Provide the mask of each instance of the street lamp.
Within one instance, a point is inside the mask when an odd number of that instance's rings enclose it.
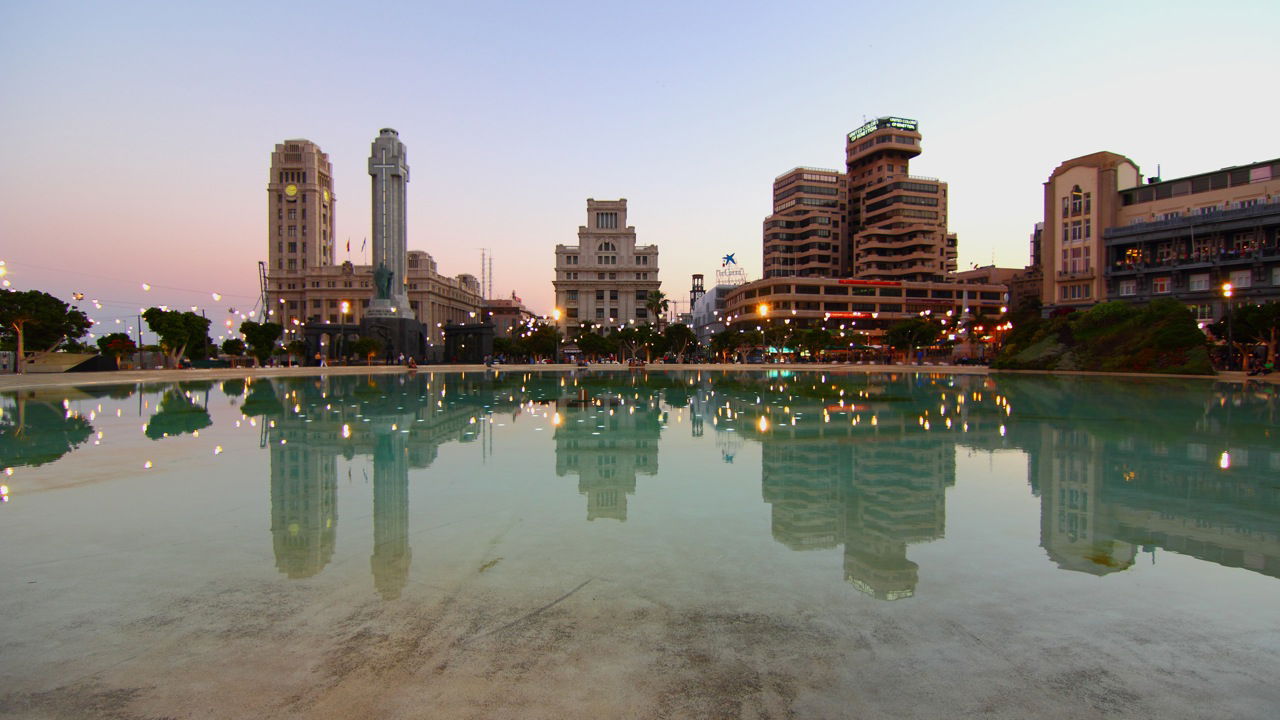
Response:
[[[554,359],[558,364],[561,359],[559,355],[560,336],[559,331],[559,325],[562,315],[561,309],[557,307],[553,307],[552,316],[555,322],[555,327],[553,328],[555,344],[554,347]]]
[[[345,355],[347,348],[347,344],[346,340],[347,330],[346,326],[347,322],[347,317],[351,309],[351,303],[347,300],[342,300],[340,306],[340,316],[341,322],[339,331],[339,335],[341,342],[339,345],[339,358],[345,359]]]
[[[1222,284],[1222,293],[1225,300],[1227,312],[1228,336],[1227,361],[1227,369],[1231,369],[1233,365],[1234,355],[1233,333],[1232,310],[1231,298],[1234,293],[1233,285],[1229,282]]]

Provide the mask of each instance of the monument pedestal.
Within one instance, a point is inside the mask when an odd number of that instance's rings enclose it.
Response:
[[[402,352],[407,357],[414,357],[419,363],[423,360],[426,349],[425,337],[421,324],[414,318],[395,315],[383,316],[366,316],[360,321],[360,336],[377,339],[382,345],[382,349],[377,357],[390,357],[394,362]]]

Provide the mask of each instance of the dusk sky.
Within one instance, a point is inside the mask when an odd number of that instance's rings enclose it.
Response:
[[[81,305],[113,332],[142,305],[205,308],[218,333],[229,306],[247,312],[257,296],[257,262],[266,256],[269,152],[284,138],[309,138],[327,152],[334,166],[339,262],[350,237],[354,262],[369,228],[368,148],[380,127],[396,128],[409,149],[409,248],[430,251],[445,275],[480,274],[481,248],[494,252],[495,296],[518,294],[538,313],[551,310],[554,245],[575,242],[587,198],[627,198],[640,243],[659,245],[662,290],[686,301],[692,272],[714,277],[721,256],[733,251],[751,279],[761,276],[761,221],[770,211],[771,180],[796,165],[843,168],[844,135],[868,119],[890,114],[919,120],[923,152],[910,171],[946,180],[950,188],[950,229],[959,235],[960,265],[1024,266],[1032,224],[1042,219],[1043,183],[1060,161],[1103,149],[1126,154],[1148,175],[1175,177],[1280,156],[1275,31],[1280,25],[1280,2],[870,3],[376,3],[72,3],[10,1],[0,5],[0,253],[13,288],[87,294]]]

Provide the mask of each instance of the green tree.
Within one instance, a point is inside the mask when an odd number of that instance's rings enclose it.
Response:
[[[711,351],[719,357],[720,362],[725,362],[728,354],[732,352],[738,347],[739,343],[738,337],[739,331],[727,328],[711,337]]]
[[[367,365],[370,365],[372,358],[380,352],[382,348],[382,342],[376,338],[363,336],[351,343],[351,352],[359,356],[365,357]]]
[[[580,335],[577,340],[577,343],[584,356],[593,359],[598,360],[600,356],[609,354],[615,351],[616,347],[616,343],[609,338],[594,332],[587,332]]]
[[[246,345],[240,338],[230,338],[223,342],[221,349],[222,353],[229,356],[236,357],[243,356],[246,351]]]
[[[645,300],[645,306],[654,322],[661,329],[665,324],[665,316],[669,306],[669,301],[661,290],[655,290],[648,293]]]
[[[114,360],[118,370],[120,359],[136,351],[136,344],[127,334],[118,332],[109,334],[97,339],[97,344],[102,355]]]
[[[668,326],[664,332],[668,350],[676,356],[677,362],[683,363],[686,353],[697,345],[697,338],[695,332],[684,323],[676,323]]]
[[[179,312],[153,307],[143,312],[142,318],[147,321],[148,326],[159,338],[161,350],[165,354],[167,366],[176,366],[187,353],[189,347],[205,348],[209,343],[207,334],[210,323],[208,319],[190,311]]]
[[[300,363],[305,363],[309,349],[305,341],[300,339],[296,339],[289,342],[286,346],[287,352]]]
[[[764,340],[764,336],[762,331],[753,329],[741,331],[736,335],[736,350],[741,361],[745,362],[748,356],[752,350],[762,347]]]
[[[540,323],[523,340],[523,345],[531,357],[555,359],[561,338],[560,332],[554,324]]]
[[[1265,361],[1274,364],[1280,339],[1280,301],[1274,301],[1263,304],[1246,303],[1232,307],[1230,312],[1210,327],[1215,337],[1226,339],[1231,336],[1238,352],[1247,355],[1246,350],[1248,346],[1259,344],[1264,345],[1266,349]]]
[[[267,322],[259,323],[252,321],[243,321],[238,330],[244,335],[250,353],[256,360],[259,365],[263,365],[275,352],[277,342],[283,333],[283,327],[277,323]]]
[[[12,338],[15,342],[17,372],[21,373],[27,345],[36,348],[39,353],[53,352],[66,339],[77,340],[87,332],[92,323],[83,312],[47,293],[34,290],[24,291],[2,290],[0,294],[0,339],[8,340]]]
[[[637,329],[632,326],[624,326],[611,333],[610,338],[616,343],[622,357],[622,359],[631,359],[637,357],[640,349],[643,343],[643,338]]]
[[[831,332],[823,328],[814,328],[805,331],[798,337],[798,344],[805,348],[815,360],[831,345],[834,339]]]
[[[912,350],[929,346],[935,343],[941,332],[940,325],[924,318],[911,318],[895,324],[886,331],[885,340],[892,348],[905,351],[909,357]]]

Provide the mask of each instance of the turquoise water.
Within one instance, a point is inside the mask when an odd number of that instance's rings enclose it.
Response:
[[[515,716],[613,714],[626,707],[637,716],[843,715],[849,709],[923,717],[935,712],[1197,716],[1209,697],[1225,716],[1264,718],[1280,699],[1271,681],[1280,653],[1280,407],[1275,386],[1249,387],[1204,381],[759,371],[732,373],[440,374],[348,376],[49,389],[0,395],[0,460],[6,492],[0,510],[3,710],[53,717],[133,712],[180,716],[348,716],[354,702],[394,717],[428,696],[445,715],[499,707]]]

